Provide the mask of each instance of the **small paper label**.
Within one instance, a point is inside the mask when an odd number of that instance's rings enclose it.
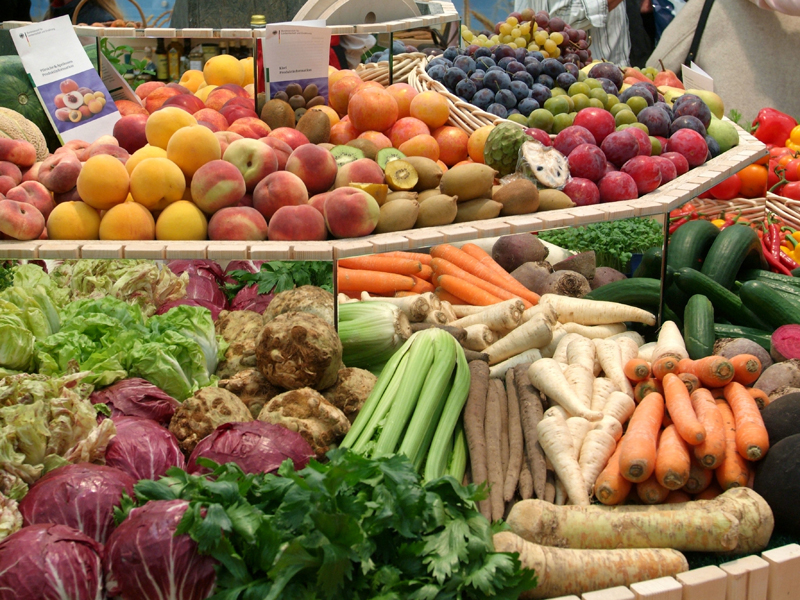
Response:
[[[328,71],[331,33],[323,22],[311,21],[276,24],[269,24],[266,29],[266,36],[262,39],[263,59],[265,70],[268,97],[273,97],[278,91],[285,91],[290,84],[297,83],[305,91],[309,85],[316,85],[318,95],[328,99]]]
[[[695,89],[713,92],[714,88],[713,78],[709,75],[695,63],[692,61],[690,66],[682,65],[682,76],[684,85],[686,89]]]

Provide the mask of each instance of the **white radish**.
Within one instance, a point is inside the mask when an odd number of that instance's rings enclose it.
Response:
[[[560,340],[552,356],[553,359],[560,363],[568,364],[568,347],[571,342],[583,338],[578,334],[566,334]]]
[[[532,348],[540,348],[548,344],[552,338],[552,328],[556,321],[552,312],[543,311],[526,323],[519,326],[504,337],[482,351],[489,355],[489,364],[493,365]]]
[[[619,391],[618,386],[611,380],[605,377],[599,377],[594,379],[591,403],[591,410],[602,411],[608,398],[612,392]]]
[[[542,358],[540,351],[534,348],[521,353],[497,364],[491,367],[490,368],[490,378],[503,378],[508,370],[509,369],[515,367],[516,365],[528,362],[534,362]]]
[[[529,379],[532,385],[573,415],[583,417],[591,421],[601,420],[602,412],[590,410],[577,399],[572,388],[561,369],[558,362],[552,359],[542,359],[533,363],[528,370]]]
[[[465,339],[461,344],[466,348],[470,350],[481,352],[493,344],[496,340],[496,335],[486,325],[478,324],[464,328],[467,334]]]
[[[612,392],[605,404],[602,414],[613,417],[621,424],[625,424],[629,419],[633,413],[636,407],[634,400],[626,394],[622,392]]]
[[[654,351],[656,346],[656,342],[650,342],[639,347],[638,358],[645,360],[652,363],[652,355]]]
[[[621,356],[621,362],[623,366],[629,361],[637,357],[639,348],[635,341],[628,337],[620,337],[614,340],[620,348]]]
[[[577,460],[580,455],[580,450],[586,436],[594,427],[593,423],[581,417],[571,417],[565,421],[572,437],[574,456]]]
[[[594,345],[590,339],[582,336],[571,341],[567,348],[567,364],[572,365],[577,364],[582,366],[590,372],[593,372],[595,363],[596,351]]]
[[[423,322],[431,310],[430,305],[427,299],[420,295],[416,295],[399,298],[370,296],[368,292],[361,292],[361,301],[378,301],[391,303],[398,307],[408,318],[412,322]]]
[[[540,444],[550,460],[556,473],[563,484],[572,504],[586,506],[590,504],[589,498],[578,461],[576,460],[570,432],[565,420],[557,418],[545,418],[538,424],[537,429]]]
[[[598,358],[606,377],[612,380],[619,388],[623,392],[633,398],[633,389],[623,370],[620,348],[614,341],[602,339],[595,339],[594,342],[596,347]]]
[[[676,324],[672,321],[665,321],[662,325],[660,330],[656,347],[653,352],[651,359],[653,363],[664,357],[671,357],[678,361],[689,357],[683,338]]]
[[[642,346],[645,342],[644,338],[638,332],[634,331],[624,331],[624,332],[611,336],[607,339],[617,340],[624,337],[629,338],[636,342],[637,346]]]
[[[619,323],[591,326],[583,325],[576,323],[569,322],[562,324],[568,333],[577,333],[589,339],[606,338],[622,333],[626,331],[626,327],[623,323]]]
[[[567,333],[563,325],[559,323],[556,323],[553,328],[553,338],[549,344],[541,349],[542,355],[545,358],[552,358],[560,341]]]
[[[604,431],[613,437],[616,442],[622,437],[623,429],[619,421],[615,418],[609,415],[605,415],[601,420],[595,423],[594,429]]]
[[[592,372],[580,364],[571,364],[565,369],[564,374],[567,380],[570,384],[575,394],[586,409],[591,409],[591,401],[592,397],[594,376]]]
[[[552,417],[559,417],[559,416],[565,420],[573,416],[565,409],[559,405],[554,405],[547,409],[543,414],[543,418]]]
[[[579,464],[585,482],[587,486],[587,494],[591,495],[598,476],[605,467],[616,448],[616,440],[607,432],[599,429],[595,429],[588,432],[585,437],[580,451]]]
[[[465,327],[476,324],[483,324],[496,331],[509,331],[517,327],[521,322],[524,306],[521,300],[510,299],[488,307],[484,307],[483,311],[454,320],[450,325],[458,327]]]
[[[543,294],[540,299],[539,303],[553,308],[558,315],[558,320],[563,323],[572,322],[585,325],[596,325],[613,324],[625,322],[639,322],[654,326],[657,318],[650,312],[628,305],[611,302],[589,300],[556,295],[557,294]]]

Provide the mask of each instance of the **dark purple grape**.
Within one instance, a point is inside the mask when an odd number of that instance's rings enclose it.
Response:
[[[431,67],[437,65],[442,65],[448,68],[452,66],[452,61],[447,59],[442,56],[438,56],[433,59],[428,63],[427,67]]]
[[[586,40],[587,38],[587,32],[584,30],[580,29],[578,30],[579,40]]]
[[[577,71],[579,71],[578,65],[580,60],[577,54],[573,53],[569,53],[564,55],[564,59],[565,68],[575,76],[577,77],[576,73],[572,72],[569,67],[569,65],[575,66]]]
[[[563,31],[566,25],[565,21],[558,17],[554,17],[550,19],[549,26],[550,32],[559,32]]]
[[[506,70],[509,74],[513,74],[521,72],[525,72],[526,68],[523,64],[517,61],[513,61],[506,66]]]
[[[587,50],[579,50],[577,54],[579,58],[582,63],[588,63],[589,61],[589,54]]]
[[[572,42],[578,42],[580,38],[580,34],[579,30],[574,29],[570,28],[569,31],[568,36],[569,34],[569,40]]]
[[[508,111],[503,105],[496,103],[489,105],[485,110],[489,113],[504,119],[508,116]]]
[[[471,103],[477,107],[482,110],[486,110],[494,101],[495,95],[491,90],[484,88],[476,92],[471,99]]]
[[[514,94],[516,100],[515,104],[520,101],[529,97],[530,95],[530,87],[523,82],[519,81],[511,81],[510,91]]]
[[[519,81],[525,84],[529,88],[533,85],[534,81],[533,77],[526,71],[515,73],[512,77],[512,85],[514,81]]]
[[[588,44],[585,40],[581,40],[577,42],[577,46],[579,50],[587,50],[588,48]]]
[[[466,101],[469,102],[474,95],[477,91],[477,87],[475,82],[470,79],[466,79],[461,81],[457,84],[455,89],[455,93]]]
[[[550,19],[549,14],[545,11],[538,11],[535,16],[534,19],[539,27],[540,28],[547,28],[549,24]]]

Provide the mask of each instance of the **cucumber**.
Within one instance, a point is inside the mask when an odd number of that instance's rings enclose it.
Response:
[[[701,294],[707,297],[714,307],[715,313],[736,324],[749,325],[756,324],[766,329],[768,325],[750,311],[744,307],[742,300],[735,294],[704,274],[691,268],[682,268],[675,275],[676,284],[684,293],[690,296],[697,294]]]
[[[713,242],[700,271],[727,289],[732,287],[736,278],[736,275],[743,265],[754,268],[759,268],[764,259],[762,253],[761,243],[755,231],[749,227],[742,225],[733,225],[721,231]]]
[[[787,324],[800,324],[800,302],[790,300],[763,282],[757,281],[749,281],[744,283],[740,291],[740,297],[745,307],[761,317],[774,329]]]
[[[715,338],[714,327],[714,307],[708,298],[700,294],[696,294],[689,299],[684,312],[684,338],[687,351],[694,361],[712,355]]]
[[[791,271],[793,277],[797,277],[800,278],[800,267],[797,268]]]
[[[800,288],[800,277],[794,277],[772,272],[771,271],[755,269],[744,269],[737,274],[737,279],[743,282],[751,280],[759,280],[767,282],[776,282]]]
[[[667,264],[676,270],[686,267],[694,268],[699,270],[714,241],[720,233],[719,229],[709,221],[698,219],[681,225],[670,238]]]
[[[771,335],[768,331],[735,325],[715,323],[714,327],[714,331],[717,339],[724,338],[743,338],[748,339],[762,346],[765,350],[769,351],[771,346]]]
[[[649,278],[660,279],[661,275],[661,270],[662,256],[663,252],[662,247],[658,246],[649,249],[644,252],[640,264],[632,275],[633,278]]]
[[[584,298],[594,300],[613,302],[632,305],[658,306],[660,302],[661,281],[655,278],[638,277],[614,282],[599,287],[587,294]]]

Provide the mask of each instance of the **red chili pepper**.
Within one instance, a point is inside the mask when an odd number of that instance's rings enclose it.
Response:
[[[769,237],[770,247],[770,252],[774,258],[779,259],[781,253],[780,250],[781,234],[779,225],[775,223],[771,223],[769,227],[770,231]]]
[[[762,251],[767,262],[773,272],[775,272],[786,275],[791,275],[791,273],[780,261],[772,255],[768,246],[767,247],[768,239],[766,234],[761,239]]]
[[[752,134],[763,143],[771,143],[777,146],[785,146],[786,140],[789,139],[791,131],[797,125],[797,121],[793,117],[771,108],[765,108],[760,111],[752,124],[754,129]]]
[[[779,254],[779,259],[782,265],[786,267],[786,269],[790,271],[800,267],[800,265],[784,252],[781,251]]]
[[[677,219],[670,225],[669,232],[671,234],[675,232],[680,226],[686,223],[690,220],[688,216],[684,216]]]

